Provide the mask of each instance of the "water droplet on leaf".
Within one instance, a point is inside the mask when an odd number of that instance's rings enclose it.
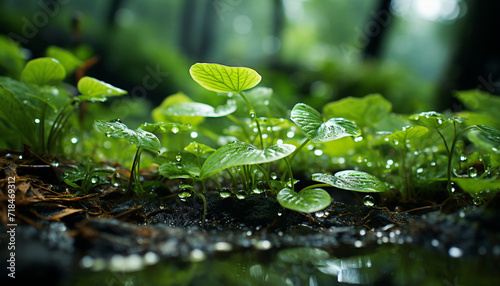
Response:
[[[468,170],[468,173],[469,177],[477,177],[478,173],[478,172],[474,167],[470,167]]]

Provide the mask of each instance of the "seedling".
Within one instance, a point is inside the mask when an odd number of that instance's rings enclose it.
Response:
[[[149,150],[153,152],[160,152],[161,144],[158,138],[152,133],[143,130],[139,128],[135,130],[130,129],[124,124],[118,121],[112,122],[107,122],[96,120],[95,125],[98,131],[104,134],[108,137],[127,140],[130,144],[134,144],[137,148],[131,169],[128,189],[129,193],[132,189],[132,182],[135,182],[135,188],[136,192],[142,194],[144,190],[140,182],[140,176],[139,172],[140,168],[140,159],[143,149]]]

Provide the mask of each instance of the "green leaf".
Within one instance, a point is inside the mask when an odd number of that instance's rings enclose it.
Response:
[[[496,154],[500,154],[500,130],[494,128],[486,125],[475,125],[480,130],[474,130],[468,133],[468,137],[474,144]]]
[[[403,129],[395,132],[386,137],[387,138],[393,141],[396,145],[400,143],[403,143],[412,138],[415,138],[420,137],[424,135],[428,132],[428,128],[421,126],[406,126],[408,127],[403,127]]]
[[[325,122],[322,119],[320,113],[313,108],[303,103],[297,103],[291,111],[291,119],[307,137],[314,143],[326,142],[349,136],[355,136],[360,135],[360,129],[352,122],[343,118],[332,118]]]
[[[180,131],[184,131],[189,130],[192,128],[188,125],[175,123],[165,122],[159,122],[155,123],[146,123],[142,124],[139,128],[145,131],[152,132],[174,133],[175,134],[179,132]]]
[[[498,110],[500,110],[500,97],[496,96],[490,94],[479,90],[469,90],[457,92],[455,96],[469,109],[474,110],[483,111],[491,115],[496,116],[498,115]]]
[[[341,117],[353,121],[358,125],[363,127],[368,126],[372,126],[388,115],[389,115],[392,108],[392,104],[379,94],[372,94],[361,98],[351,97],[347,97],[337,101],[329,103],[323,109],[325,116],[332,117]]]
[[[46,54],[47,56],[53,58],[57,59],[63,66],[68,74],[72,72],[83,64],[83,62],[70,52],[66,50],[56,46],[51,46],[47,49]]]
[[[291,154],[297,148],[293,145],[287,144],[279,144],[271,146],[263,150],[258,149],[251,144],[243,142],[236,141],[221,147],[208,157],[201,169],[200,178],[203,179],[215,174],[225,169],[232,167],[244,165],[259,164],[272,162],[283,158]]]
[[[205,154],[210,153],[215,151],[216,150],[204,144],[199,143],[195,142],[191,142],[189,145],[184,148],[184,150],[198,156]]]
[[[82,94],[78,98],[83,101],[102,102],[106,101],[107,97],[123,95],[127,93],[126,91],[91,77],[85,76],[80,79],[77,85],[78,90]]]
[[[130,129],[124,124],[120,122],[108,122],[96,120],[95,125],[99,132],[103,133],[108,137],[110,137],[127,140],[128,142],[137,146],[138,147],[142,147],[146,149],[154,152],[158,152],[160,150],[161,146],[159,139],[153,134],[149,132],[145,131],[141,129],[134,130]]]
[[[25,60],[20,45],[15,41],[9,37],[5,35],[0,35],[0,67],[8,73],[7,75],[17,78],[22,70],[25,64]]]
[[[256,86],[261,81],[261,77],[257,72],[252,69],[244,67],[231,67],[218,64],[202,63],[196,63],[191,67],[189,71],[193,79],[203,87],[208,90],[219,92],[231,92],[238,93]]]
[[[284,188],[277,194],[277,199],[281,206],[285,207],[285,208],[300,212],[309,213],[319,211],[325,208],[330,204],[332,200],[329,194],[325,190],[317,188],[315,189],[309,189],[302,191],[298,193],[288,188]]]
[[[500,192],[500,180],[496,179],[487,179],[465,178],[454,178],[453,181],[457,183],[460,188],[466,192],[474,197],[480,197],[489,195],[491,196],[496,193]]]
[[[39,85],[55,85],[61,82],[66,77],[66,72],[62,64],[56,59],[47,57],[43,57],[32,60],[28,62],[21,73],[21,81],[28,83],[33,83]]]
[[[179,116],[194,117],[198,116],[205,117],[221,117],[226,116],[235,112],[236,110],[236,105],[228,103],[229,104],[219,106],[215,108],[209,105],[201,103],[195,102],[180,102],[166,108],[161,111],[168,116]]]
[[[351,170],[346,170],[335,173],[335,175],[332,175],[320,173],[316,173],[312,175],[312,180],[323,183],[331,185],[338,188],[343,189],[360,192],[383,192],[387,190],[386,185],[376,177],[370,174],[364,172]]]
[[[29,116],[24,107],[23,103],[20,102],[12,92],[0,84],[0,98],[1,102],[0,107],[0,117],[4,120],[10,125],[17,129],[19,136],[23,136],[27,142],[23,142],[31,144],[35,142],[35,138],[36,130],[34,121],[33,117]]]
[[[437,129],[442,128],[446,126],[451,123],[451,121],[445,118],[446,117],[442,114],[434,111],[427,111],[429,112],[424,112],[410,116],[409,119],[415,121],[421,125],[431,129],[435,128]]]
[[[155,122],[176,122],[182,124],[191,124],[192,126],[196,126],[200,124],[200,123],[204,121],[204,117],[198,116],[181,116],[171,115],[167,114],[166,110],[170,110],[169,109],[176,104],[194,102],[190,98],[183,93],[180,92],[175,94],[171,95],[164,99],[162,103],[157,107],[153,109],[152,113],[152,117]]]
[[[169,179],[182,179],[191,178],[193,177],[184,167],[180,162],[172,161],[171,162],[167,162],[160,165],[158,170],[160,174],[161,175]]]

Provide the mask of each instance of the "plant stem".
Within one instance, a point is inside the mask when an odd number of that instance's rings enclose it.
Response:
[[[266,181],[269,186],[270,189],[271,187],[271,191],[274,191],[274,189],[273,189],[271,184],[270,181],[268,174],[265,169],[261,166],[259,165],[255,165],[256,167],[260,169],[263,174]]]
[[[451,176],[452,172],[452,160],[456,143],[461,135],[467,131],[478,127],[476,125],[470,126],[464,129],[457,133],[456,130],[456,121],[453,121],[454,134],[454,138],[452,142],[451,147],[449,151],[448,161],[447,172],[447,189],[450,196],[451,197],[453,197],[452,186]]]
[[[202,199],[204,207],[203,212],[202,221],[201,226],[203,230],[204,226],[206,218],[207,208],[207,204],[206,199],[204,195],[200,193],[195,193]]]
[[[257,115],[254,108],[253,108],[251,104],[248,100],[243,94],[242,92],[238,92],[239,95],[241,96],[248,106],[250,110],[250,113],[253,118],[255,122],[257,127],[260,140],[260,143],[261,149],[264,149],[264,144],[261,130]]]
[[[44,102],[42,106],[42,111],[40,121],[39,132],[39,136],[42,148],[41,152],[45,152],[49,153],[48,150],[44,149],[46,148],[45,143],[45,120],[46,110],[47,104]]]
[[[289,162],[287,158],[284,158],[284,160],[288,168],[288,172],[290,173],[290,177],[291,187],[293,191],[294,189],[294,180],[292,171],[291,167],[291,163]]]
[[[290,162],[286,164],[290,164],[289,168],[286,170],[285,171],[282,176],[282,180],[284,179],[288,172],[289,170],[291,173],[291,164],[294,158],[298,153],[301,150],[311,141],[310,139],[306,138],[302,144],[294,150],[294,151],[291,155],[289,161]]]
[[[241,123],[238,119],[231,115],[227,115],[228,120],[229,119],[236,124],[239,125],[242,130],[242,131],[249,142],[250,144],[251,142],[251,138],[246,129],[243,123]]]
[[[134,174],[135,168],[136,165],[138,160],[140,160],[140,156],[142,151],[142,147],[139,147],[136,152],[131,169],[131,172],[129,180],[128,191],[130,194],[132,187],[132,181],[135,180]],[[137,182],[135,183],[139,183],[141,182]]]

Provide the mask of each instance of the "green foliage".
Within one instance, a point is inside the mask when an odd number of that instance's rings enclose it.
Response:
[[[304,190],[298,193],[288,188],[283,188],[279,193],[277,197],[278,202],[284,207],[299,212],[310,213],[314,212],[319,211],[327,207],[331,202],[331,197],[325,190],[317,188]]]
[[[201,170],[200,177],[203,179],[215,174],[225,169],[232,167],[246,165],[251,165],[268,163],[279,160],[293,153],[295,146],[288,144],[279,144],[271,146],[262,150],[248,143],[236,141],[221,147],[214,152],[205,162]]]
[[[343,189],[360,192],[384,192],[388,189],[384,183],[374,176],[365,172],[350,170],[346,170],[335,173],[335,175],[330,175],[321,173],[317,173],[312,175],[312,180],[330,185],[338,188]]]
[[[106,101],[108,97],[119,96],[123,95],[127,93],[126,91],[91,77],[85,76],[80,79],[77,86],[78,89],[81,94],[78,98],[83,101],[102,102]]]
[[[261,76],[255,71],[249,68],[241,67],[230,67],[217,64],[197,63],[190,68],[190,74],[195,81],[208,90],[219,92],[230,92],[239,93],[242,91],[255,87],[261,80]]]
[[[55,85],[61,82],[66,76],[66,72],[62,64],[58,60],[51,58],[46,57],[44,58],[40,58],[29,61],[24,68],[21,74],[21,81],[28,83],[31,83],[42,86],[45,85]]]
[[[106,122],[96,120],[95,125],[97,129],[108,137],[127,140],[131,144],[137,145],[137,148],[143,148],[154,152],[158,152],[161,148],[161,144],[158,138],[152,133],[143,130],[139,128],[135,130],[129,129],[126,125],[122,123],[117,121],[113,122]]]

